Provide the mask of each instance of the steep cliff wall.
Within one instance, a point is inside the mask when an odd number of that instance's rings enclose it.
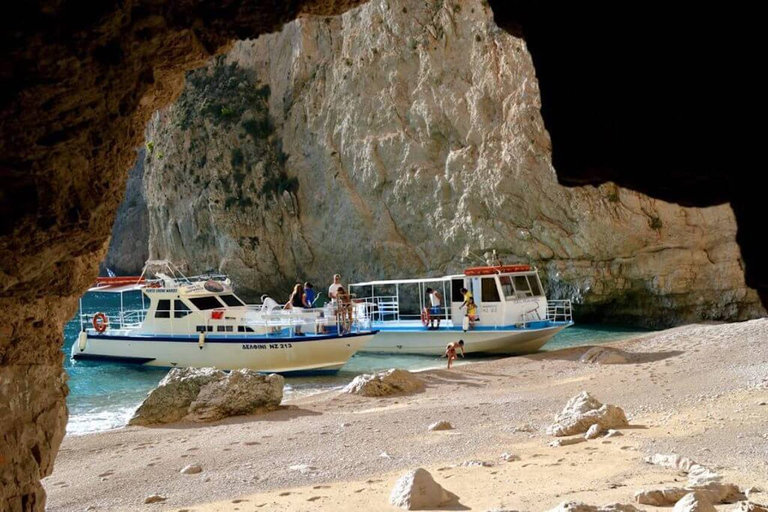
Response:
[[[144,194],[144,184],[143,179],[144,171],[145,149],[137,151],[137,163],[129,172],[123,201],[118,209],[106,257],[100,266],[100,274],[105,276],[107,268],[119,275],[138,275],[141,271],[148,256],[149,223],[147,206]]]
[[[742,319],[761,313],[757,296],[744,285],[732,211],[726,206],[702,209],[682,208],[607,184],[599,188],[569,189],[558,186],[550,160],[551,146],[540,116],[538,83],[525,43],[494,26],[490,10],[480,1],[427,2],[375,0],[338,18],[296,20],[279,33],[236,44],[228,54],[206,69],[190,74],[181,100],[154,118],[146,136],[154,148],[147,162],[147,197],[150,214],[150,256],[174,258],[195,271],[213,267],[232,273],[245,294],[288,289],[295,279],[325,281],[336,271],[347,280],[444,274],[457,271],[494,248],[507,261],[532,262],[545,272],[550,292],[582,301],[581,316],[659,326],[700,319]]]

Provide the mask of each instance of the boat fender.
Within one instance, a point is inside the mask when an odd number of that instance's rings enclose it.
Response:
[[[92,322],[94,329],[99,333],[103,333],[108,327],[109,323],[108,318],[105,313],[99,312],[94,315]]]
[[[469,327],[469,320],[468,316],[463,317],[462,328],[464,332],[468,331]]]
[[[78,340],[78,347],[81,352],[85,350],[87,342],[87,334],[84,330],[79,333]]]
[[[200,332],[199,335],[198,344],[200,349],[202,350],[205,342],[205,334],[204,332]]]

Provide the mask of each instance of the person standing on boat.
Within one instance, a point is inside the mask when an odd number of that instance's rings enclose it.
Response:
[[[298,315],[304,307],[303,300],[304,295],[301,283],[297,283],[294,287],[288,302],[285,306],[286,309],[298,310]],[[300,336],[305,335],[301,331],[301,326],[297,325],[295,328],[295,335]]]
[[[427,288],[427,294],[429,295],[431,307],[430,310],[430,324],[429,329],[439,329],[440,325],[441,314],[442,296],[439,291],[435,290],[431,288]],[[435,327],[435,320],[437,324]]]
[[[453,360],[457,359],[457,350],[460,349],[462,358],[466,357],[465,356],[464,347],[464,342],[462,339],[457,342],[452,342],[447,345],[444,355],[441,357],[447,357],[448,359],[447,368],[450,369],[452,365]]]
[[[476,315],[476,306],[474,301],[472,292],[465,288],[461,288],[460,291],[464,298],[464,301],[460,307],[461,308],[467,307],[466,314],[467,321],[464,327],[465,332],[469,328],[473,328]]]
[[[329,288],[328,292],[331,299],[335,302],[337,301],[337,296],[338,290],[342,287],[341,282],[341,277],[338,273],[333,276],[333,284]]]
[[[350,331],[353,320],[352,310],[353,306],[350,294],[341,286],[339,286],[336,293],[336,298],[338,306],[336,311],[338,325],[339,325],[342,334],[346,334]]]
[[[304,284],[304,289],[302,298],[303,306],[306,308],[312,308],[315,300],[315,294],[313,286],[309,281]]]

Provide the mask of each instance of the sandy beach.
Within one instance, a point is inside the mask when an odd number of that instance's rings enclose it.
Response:
[[[235,418],[213,425],[180,424],[161,428],[131,427],[102,433],[65,437],[53,474],[44,480],[50,510],[297,510],[398,510],[387,503],[395,481],[406,471],[423,466],[438,483],[461,498],[454,510],[548,510],[565,500],[579,500],[596,506],[618,501],[651,510],[655,508],[633,502],[635,491],[683,484],[685,476],[674,470],[644,463],[645,455],[678,453],[717,471],[730,483],[763,489],[752,500],[768,504],[768,318],[733,324],[689,325],[607,345],[626,352],[630,363],[611,365],[585,364],[578,361],[588,346],[422,372],[427,391],[409,396],[366,398],[332,391],[288,402],[280,410],[259,416]],[[623,407],[631,424],[616,437],[595,439],[570,446],[551,447],[547,428],[569,399],[585,389],[602,402]],[[427,426],[442,419],[451,423],[455,429],[430,433]],[[180,474],[181,468],[196,462],[204,471],[192,475]],[[156,493],[167,500],[145,505],[145,499]],[[505,462],[501,453],[517,455],[520,460]],[[718,505],[718,510],[731,510],[735,505]]]

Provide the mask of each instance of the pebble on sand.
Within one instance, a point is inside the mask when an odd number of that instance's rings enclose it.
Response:
[[[447,421],[442,420],[432,424],[428,426],[428,431],[436,431],[451,430],[454,428],[451,423]]]
[[[521,460],[519,456],[507,452],[503,452],[500,457],[503,461],[508,462],[518,461]]]
[[[169,498],[160,495],[158,494],[154,494],[147,497],[146,497],[144,502],[145,504],[149,504],[166,501]]]
[[[184,467],[184,468],[180,470],[180,473],[185,474],[197,474],[202,472],[203,470],[202,466],[199,464],[191,464]]]

